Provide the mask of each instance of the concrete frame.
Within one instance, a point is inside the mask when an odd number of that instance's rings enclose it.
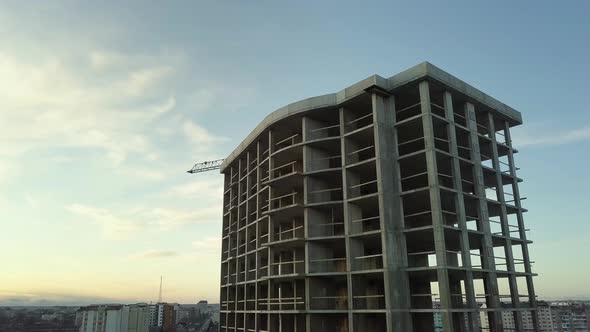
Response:
[[[522,207],[520,201],[514,156],[509,128],[523,122],[520,113],[436,67],[426,62],[387,79],[375,75],[337,93],[311,98],[289,105],[270,114],[224,161],[221,172],[225,175],[221,275],[221,331],[388,331],[475,331],[479,329],[479,313],[488,314],[489,331],[502,331],[502,311],[513,311],[516,331],[523,331],[522,311],[530,311],[537,326],[535,295]],[[518,271],[513,251],[514,245],[521,249],[524,271]],[[525,279],[527,296],[519,294],[517,278]],[[505,186],[510,186],[513,199],[506,201]],[[442,326],[434,326],[434,315],[440,315]],[[493,232],[494,223],[500,224],[501,232]],[[499,281],[508,283],[507,289],[500,289]],[[509,215],[516,219],[517,225],[510,224]],[[496,135],[503,135],[506,142],[500,142]],[[490,189],[496,193],[494,197],[487,196]],[[494,249],[504,252],[497,258]],[[480,265],[472,263],[479,256]]]

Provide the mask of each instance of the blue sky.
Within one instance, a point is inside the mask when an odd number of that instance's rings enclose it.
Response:
[[[530,250],[535,263],[537,293],[541,298],[590,297],[586,277],[590,271],[585,263],[590,246],[589,200],[590,122],[586,92],[590,65],[588,3],[580,0],[563,3],[537,1],[528,3],[456,1],[452,3],[422,1],[409,4],[385,2],[300,1],[214,2],[88,2],[58,1],[38,3],[34,7],[7,0],[0,5],[0,149],[0,245],[3,267],[0,277],[0,304],[43,303],[131,302],[155,300],[160,275],[164,275],[164,300],[190,303],[199,299],[218,300],[221,176],[213,172],[192,177],[184,172],[196,161],[225,157],[266,114],[293,101],[338,90],[376,73],[386,77],[427,60],[522,112],[525,125],[513,132],[523,182],[521,189],[529,213],[524,217],[534,243]]]

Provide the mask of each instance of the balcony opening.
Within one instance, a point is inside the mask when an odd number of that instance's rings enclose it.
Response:
[[[269,274],[269,258],[268,251],[270,251],[266,248],[262,248],[264,249],[258,251],[257,254],[258,265],[257,266],[257,279],[264,278],[262,277],[267,277]]]
[[[302,189],[300,186],[290,187],[282,186],[284,187],[279,186],[274,188],[273,189],[272,195],[269,199],[270,207],[270,212],[280,210],[287,208],[292,207],[303,204],[303,198]]]
[[[475,185],[474,181],[473,168],[472,164],[468,163],[464,161],[460,161],[461,182],[462,188],[460,188],[464,194],[476,195]]]
[[[344,239],[338,238],[336,239],[326,239],[311,241],[308,242],[308,255],[309,273],[347,272],[346,259],[346,248]]]
[[[299,217],[288,219],[272,219],[271,224],[272,232],[270,241],[273,242],[289,240],[294,239],[300,239],[304,238],[304,223],[303,218]]]
[[[245,229],[241,229],[243,230],[239,231],[237,240],[238,250],[238,256],[241,255],[243,255],[246,251],[246,244],[247,240],[246,237],[246,233]]]
[[[370,159],[375,158],[375,143],[374,132],[371,127],[366,130],[362,130],[352,135],[346,136],[344,140],[344,149],[345,153],[346,165],[350,165],[354,164]]]
[[[288,314],[282,313],[280,314],[270,314],[270,325],[269,332],[273,332],[277,331],[284,332],[306,332],[306,320],[305,315],[301,314]]]
[[[268,327],[268,314],[264,313],[260,313],[262,314],[258,314],[258,331],[261,332],[269,332]]]
[[[256,280],[256,273],[257,269],[256,262],[256,253],[252,253],[247,255],[246,274],[246,280],[249,281]]]
[[[341,148],[340,140],[332,140],[330,141],[323,141],[307,145],[304,151],[306,158],[305,172],[316,172],[324,170],[338,170],[342,167]]]
[[[267,160],[270,154],[268,132],[267,132],[263,134],[262,133],[260,141],[258,143],[258,151],[259,155],[258,158],[258,162],[260,165],[264,164]]]
[[[434,145],[435,149],[449,153],[451,152],[450,145],[450,141],[448,123],[446,120],[441,119],[437,117],[432,118],[433,125]]]
[[[483,225],[481,224],[480,211],[480,203],[478,197],[474,196],[465,195],[463,196],[464,202],[465,213],[467,229],[472,230],[483,231]]]
[[[433,229],[428,229],[420,230],[406,233],[406,240],[408,263],[408,267],[415,268],[436,267],[437,263],[434,240]]]
[[[369,273],[371,274],[353,275],[352,278],[352,291],[353,309],[370,310],[376,310],[385,309],[385,296],[383,274],[381,273]]]
[[[323,139],[340,136],[339,109],[328,109],[313,115],[313,117],[304,117],[303,119],[305,126],[306,141],[310,141]]]
[[[302,134],[301,119],[294,119],[287,122],[282,122],[281,125],[271,129],[272,139],[272,147],[271,154],[278,152],[297,145],[302,143]]]
[[[378,196],[374,196],[361,200],[357,200],[348,204],[348,211],[350,218],[350,234],[361,234],[363,233],[377,231],[381,229],[381,222]]]
[[[362,271],[379,270],[383,268],[383,256],[381,234],[379,233],[368,233],[370,234],[356,236],[350,239],[351,267],[353,271]]]
[[[472,160],[471,155],[471,147],[470,132],[466,129],[460,127],[456,127],[457,150],[459,157],[468,160]]]
[[[325,277],[314,277],[309,279],[310,309],[313,310],[348,310],[348,295],[347,280],[346,276],[327,276]]]
[[[247,222],[247,225],[251,225],[256,221],[258,217],[257,204],[255,197],[252,197],[248,202]]]
[[[308,238],[339,236],[344,235],[344,221],[342,203],[338,204],[332,204],[328,206],[315,206],[306,209],[308,226]]]
[[[402,193],[411,190],[428,187],[428,175],[426,163],[426,157],[425,153],[419,153],[399,159],[400,177]]]
[[[489,131],[489,125],[488,112],[480,109],[476,106],[476,126],[478,134],[489,139],[490,138]]]
[[[446,111],[444,105],[444,93],[447,89],[437,84],[431,83],[429,85],[430,104],[431,112],[435,115],[441,118],[446,119]]]
[[[417,85],[410,86],[404,87],[395,93],[395,100],[396,104],[395,109],[396,119],[396,123],[400,122],[413,117],[421,115],[421,107],[419,91]]]
[[[526,272],[525,262],[522,249],[522,245],[520,244],[516,244],[512,245],[513,258],[515,270],[515,272]],[[519,289],[520,291],[520,287],[519,285]]]
[[[371,94],[363,94],[350,100],[343,110],[344,128],[344,133],[349,133],[367,127],[372,126],[374,121],[373,117],[372,102]]]
[[[232,313],[231,313],[227,315],[227,328],[231,331],[233,331],[235,328],[236,327],[235,322],[235,315]]]
[[[349,199],[370,195],[378,192],[378,185],[376,168],[375,161],[367,163],[361,164],[354,167],[348,167],[346,174],[347,178],[348,196]]]
[[[244,311],[245,309],[245,286],[243,285],[239,285],[235,288],[237,288],[237,296],[236,301],[237,305],[236,310],[240,311]],[[240,324],[243,324],[243,318],[242,320],[238,320],[238,326],[243,326]]]
[[[307,204],[321,203],[342,201],[343,197],[342,182],[342,174],[338,171],[333,173],[324,173],[320,176],[308,176],[306,180],[307,182]]]
[[[255,331],[255,314],[246,314],[245,317],[246,323],[245,327],[245,331]],[[248,310],[250,310],[249,308]]]
[[[260,193],[259,195],[258,204],[261,215],[262,215],[268,212],[270,208],[269,201],[269,199],[270,187],[266,186]]]
[[[288,281],[279,281],[271,283],[271,296],[269,300],[270,306],[270,310],[303,310],[305,307],[305,284],[304,280],[290,280]]]
[[[257,309],[260,310],[268,310],[269,306],[268,305],[269,301],[268,286],[268,281],[263,281],[258,283],[258,293],[257,300],[258,298]],[[265,327],[268,325],[266,324],[259,324],[259,326]],[[266,318],[268,317],[263,317]]]
[[[416,276],[410,277],[410,289],[411,309],[432,309],[434,305],[435,299],[439,296],[438,291],[438,282],[430,280],[430,275],[425,275],[424,277]],[[431,324],[426,324],[432,327],[433,323]]]
[[[354,331],[387,331],[387,326],[386,315],[383,313],[355,313],[353,318],[354,324]]]
[[[305,274],[305,263],[304,265],[305,253],[303,248],[295,248],[293,249],[277,249],[273,254],[273,260],[270,264],[271,270],[271,276],[278,276],[296,274]]]
[[[398,152],[400,156],[402,156],[426,149],[425,148],[424,131],[422,120],[421,116],[410,121],[397,125],[397,136]]]
[[[234,258],[236,257],[238,253],[237,235],[238,234],[234,233],[230,235],[230,241],[229,239],[230,244],[229,249],[229,258]]]
[[[237,261],[238,261],[238,271],[237,269],[238,282],[242,282],[246,280],[246,272],[247,274],[246,267],[246,262],[244,258],[243,257],[239,257]]]
[[[406,229],[418,228],[419,227],[432,226],[432,216],[430,200],[430,194],[428,188],[408,193],[402,195],[402,199],[404,215],[404,220]]]
[[[246,285],[246,295],[245,299],[246,305],[246,310],[255,310],[256,302],[255,298],[256,296],[256,288],[254,283],[250,283]]]
[[[349,330],[348,314],[344,313],[323,313],[319,314],[310,314],[310,332],[323,332],[327,331],[334,332],[348,332]]]
[[[453,160],[449,155],[442,153],[436,152],[438,179],[439,185],[448,188],[453,189],[455,188],[454,181],[452,165]]]
[[[238,229],[240,229],[244,228],[247,224],[247,214],[246,207],[247,206],[243,205],[238,209]]]
[[[236,316],[236,329],[240,331],[243,331],[244,329],[244,314],[242,313],[237,313]]]
[[[453,95],[453,110],[454,122],[458,125],[466,128],[468,127],[467,122],[467,117],[465,105],[466,100],[462,100],[458,95]]]
[[[506,253],[504,245],[500,247],[494,247],[493,250],[494,257],[493,258],[495,265],[497,270],[502,271],[508,271],[508,261],[506,257]]]

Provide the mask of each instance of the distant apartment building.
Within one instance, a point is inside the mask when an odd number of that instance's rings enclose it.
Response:
[[[269,114],[222,163],[220,171],[224,174],[220,295],[221,300],[220,331],[321,332],[435,332],[435,314],[439,315],[438,327],[445,332],[461,331],[467,320],[469,331],[477,331],[480,312],[485,315],[492,332],[503,331],[503,315],[513,315],[517,331],[526,331],[523,321],[527,315],[536,315],[536,298],[529,256],[529,245],[519,190],[519,181],[511,136],[512,127],[522,124],[522,116],[518,111],[436,67],[426,62],[388,78],[374,75],[335,93],[310,98],[290,104]],[[432,308],[438,300],[440,308]]]
[[[150,332],[174,332],[176,328],[176,312],[175,310],[176,304],[164,303],[158,303],[154,305],[150,305]]]
[[[121,325],[121,332],[143,332],[148,331],[149,326],[150,310],[149,305],[145,304],[137,304],[135,305],[129,305],[123,306],[121,316],[122,316]]]
[[[82,315],[82,324],[80,327],[80,332],[122,332],[120,327],[121,323],[121,311],[122,305],[91,305],[93,306],[88,306],[81,309]]]
[[[576,303],[571,303],[555,303],[552,307],[552,315],[554,331],[557,332],[590,332],[590,308],[586,304]]]
[[[80,327],[79,332],[174,332],[176,328],[175,314],[174,305],[165,303],[159,303],[155,305],[149,305],[145,303],[140,303],[129,305],[94,305],[83,307],[79,310],[80,322]]]
[[[434,327],[434,332],[444,332],[443,328],[443,324],[441,312],[440,311],[436,311],[433,313]],[[475,323],[475,331],[480,331],[481,327],[481,322],[480,315],[476,315],[474,318],[475,320],[474,325]],[[465,315],[464,324],[464,331],[470,331],[470,328],[469,321]],[[440,310],[440,302],[436,302],[432,305],[435,310]]]
[[[552,316],[551,307],[547,302],[537,301],[538,323],[539,329],[534,328],[535,325],[533,320],[534,316],[529,312],[523,312],[522,317],[523,331],[548,332],[554,332]],[[503,311],[502,317],[503,327],[504,331],[517,331],[513,312],[507,311]],[[482,331],[490,331],[490,324],[487,316],[482,312],[480,315]],[[481,307],[485,309],[485,305]]]

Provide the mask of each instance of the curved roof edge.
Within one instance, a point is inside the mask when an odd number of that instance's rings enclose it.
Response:
[[[272,124],[291,115],[315,109],[337,106],[350,99],[361,94],[370,87],[377,87],[390,91],[396,88],[421,78],[426,77],[434,79],[467,96],[480,103],[488,106],[517,123],[522,123],[522,116],[519,112],[461,80],[428,62],[423,62],[387,79],[375,74],[336,93],[312,97],[295,102],[278,109],[266,116],[230,154],[221,165],[221,173],[240,154],[262,133]]]

